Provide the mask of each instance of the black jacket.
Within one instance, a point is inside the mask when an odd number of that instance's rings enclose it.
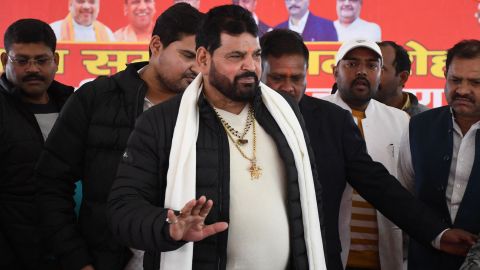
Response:
[[[92,263],[96,270],[122,270],[131,255],[130,251],[113,239],[107,225],[105,208],[108,195],[117,170],[117,166],[137,117],[143,112],[144,99],[147,87],[136,72],[147,63],[128,64],[127,69],[110,77],[101,77],[84,85],[74,93],[65,106],[50,134],[37,167],[37,175],[40,185],[39,201],[43,211],[43,226],[48,242],[52,244],[56,255],[66,270],[77,270]],[[78,180],[82,180],[83,197],[78,220],[75,215],[73,198],[74,184]]]
[[[374,162],[368,154],[365,143],[349,112],[332,103],[304,95],[299,104],[312,145],[315,156],[316,164],[320,182],[322,187],[326,230],[326,255],[329,270],[343,269],[340,256],[341,248],[338,227],[339,211],[341,199],[347,182],[366,200],[393,222],[422,244],[427,245],[442,231],[448,226],[437,217],[423,204],[417,200],[391,175],[381,163]]]
[[[178,113],[181,95],[148,110],[139,120],[129,140],[123,160],[119,166],[118,175],[109,198],[108,211],[113,233],[134,248],[145,250],[144,270],[159,269],[160,251],[169,251],[179,248],[185,242],[176,242],[170,239],[166,220],[166,211],[163,207],[169,156],[175,123]],[[197,198],[201,195],[205,195],[214,201],[214,206],[206,220],[207,224],[222,221],[229,222],[229,177],[230,167],[228,138],[209,103],[201,96],[198,103],[200,115],[199,133],[197,141],[196,192]],[[290,228],[291,269],[308,269],[308,261],[304,239],[302,217],[298,184],[298,177],[292,153],[284,136],[272,116],[261,101],[261,97],[257,96],[254,101],[255,115],[258,122],[274,140],[286,168],[287,182],[287,211]],[[225,269],[228,235],[227,231],[195,243],[193,253],[193,269]],[[312,165],[316,187],[317,201],[320,194],[320,187],[316,180],[316,173],[312,156]],[[290,101],[295,111],[299,115],[298,107]],[[319,204],[319,215],[322,220],[321,204]],[[259,243],[266,245],[270,243]]]
[[[40,128],[33,113],[29,109],[26,103],[22,102],[19,90],[11,85],[3,74],[0,80],[0,269],[38,269],[42,268],[41,253],[45,251],[40,242],[39,221],[38,210],[34,202],[36,190],[34,175],[34,167],[40,155],[44,142]],[[47,91],[51,101],[60,109],[73,91],[73,88],[62,84],[54,80]]]

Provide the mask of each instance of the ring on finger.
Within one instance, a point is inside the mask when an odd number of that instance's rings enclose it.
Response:
[[[174,224],[178,223],[178,219],[177,218],[174,220],[170,220],[167,216],[166,221],[166,222],[170,224]]]

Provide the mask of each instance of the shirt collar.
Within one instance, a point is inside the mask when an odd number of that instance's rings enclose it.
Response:
[[[302,34],[304,29],[309,15],[309,11],[307,9],[307,11],[298,22],[295,26],[292,22],[291,18],[289,18],[288,23],[288,25],[289,29],[294,31],[300,34]]]

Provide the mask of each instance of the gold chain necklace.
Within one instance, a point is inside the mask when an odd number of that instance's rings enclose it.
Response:
[[[226,130],[228,130],[233,136],[237,137],[236,143],[243,145],[249,142],[248,141],[248,140],[244,138],[245,136],[248,132],[249,131],[254,119],[253,107],[254,106],[250,105],[246,122],[243,133],[241,134],[226,122],[220,115],[216,109],[214,109],[215,112],[217,116]]]
[[[242,144],[239,140],[235,140],[235,139],[225,124],[223,124],[227,121],[223,120],[216,110],[214,109],[224,128],[229,138],[235,146],[242,156],[244,158],[250,161],[251,165],[248,170],[249,170],[251,177],[252,180],[258,180],[260,177],[262,173],[262,168],[257,165],[256,156],[256,128],[254,115],[253,108],[252,104],[248,112],[252,111],[252,118],[253,140],[253,150],[252,157],[250,158],[246,155],[244,151],[241,149],[240,144]]]

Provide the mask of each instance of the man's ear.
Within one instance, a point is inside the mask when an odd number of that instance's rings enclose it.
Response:
[[[199,47],[196,52],[196,61],[198,66],[201,73],[206,75],[209,73],[211,60],[211,55],[205,47]]]
[[[333,73],[335,80],[336,81],[338,74],[338,70],[337,66],[333,65],[332,66]]]
[[[54,54],[54,62],[56,66],[56,71],[58,70],[59,60],[59,55],[56,51]]]
[[[401,71],[399,75],[400,79],[400,84],[403,86],[401,87],[405,87],[405,85],[409,78],[409,72],[405,71]]]
[[[0,57],[1,59],[3,70],[4,71],[6,70],[6,66],[8,59],[7,53],[5,52],[3,52]]]
[[[150,41],[149,46],[150,51],[152,55],[156,55],[161,52],[162,48],[163,50],[163,45],[161,41],[159,36],[157,35],[153,35]]]

